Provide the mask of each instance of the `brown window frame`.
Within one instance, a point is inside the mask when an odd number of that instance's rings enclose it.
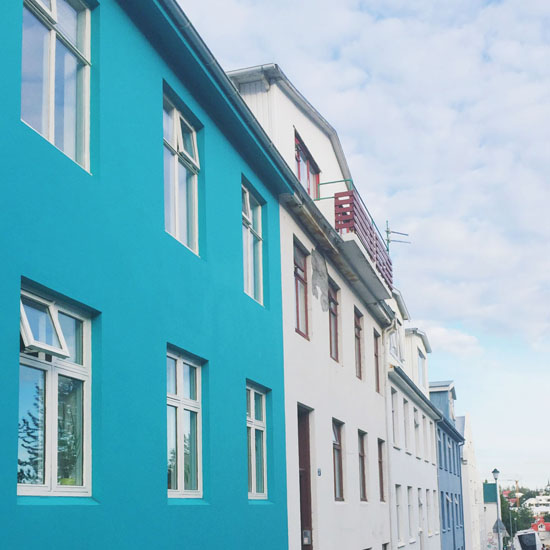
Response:
[[[384,441],[378,438],[378,463],[379,483],[380,501],[385,502],[384,477],[384,461],[383,457],[384,449]]]
[[[362,351],[362,346],[361,342],[362,338],[362,315],[355,307],[354,312],[354,327],[355,349],[355,358],[356,374],[357,378],[361,380],[363,378]]]
[[[339,361],[338,330],[338,288],[333,281],[329,280],[328,289],[329,319],[329,337],[330,357],[337,362]],[[333,346],[333,339],[334,341],[334,349]]]
[[[295,306],[296,322],[295,331],[308,340],[308,303],[307,260],[307,254],[294,242],[294,268],[295,290]],[[299,304],[300,298],[299,289],[299,285],[303,285],[304,291],[304,298],[305,332],[302,331],[300,327],[300,311]],[[299,262],[297,256],[299,256],[303,259],[302,263]]]
[[[367,434],[359,429],[358,431],[358,447],[359,469],[359,480],[360,496],[360,500],[365,502],[368,501],[367,487],[366,480],[366,474],[367,468],[365,446],[365,441]]]
[[[343,423],[335,419],[332,420],[333,440],[333,467],[334,489],[334,496],[336,501],[344,501],[343,465],[342,464],[343,460],[342,453],[342,429]],[[336,483],[338,479],[340,483]]]
[[[375,386],[376,392],[381,393],[381,383],[380,370],[379,353],[379,349],[380,335],[375,329],[373,333],[374,351],[374,357],[375,379]]]
[[[319,198],[319,176],[320,172],[319,168],[308,149],[299,135],[295,131],[295,148],[296,174],[298,179],[302,184],[301,171],[302,161],[305,165],[307,182],[307,194],[313,199]]]

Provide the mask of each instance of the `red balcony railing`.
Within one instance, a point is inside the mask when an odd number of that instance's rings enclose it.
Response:
[[[392,286],[392,263],[387,248],[381,235],[360,196],[355,189],[349,191],[334,193],[335,209],[335,227],[340,233],[353,232],[357,235],[383,279],[391,290]]]

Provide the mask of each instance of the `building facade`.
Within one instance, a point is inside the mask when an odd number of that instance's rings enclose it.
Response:
[[[441,413],[441,417],[437,425],[438,468],[441,524],[441,550],[464,550],[464,517],[462,487],[462,473],[460,447],[465,440],[455,427],[454,401],[457,399],[453,381],[444,382],[431,382],[429,388],[431,400]]]
[[[391,306],[395,314],[394,325],[385,331],[385,361],[388,366],[388,381],[386,391],[386,401],[388,422],[389,460],[390,468],[389,479],[391,510],[392,548],[419,548],[433,550],[440,550],[440,530],[438,496],[437,458],[435,448],[435,424],[441,416],[428,398],[428,365],[427,358],[431,348],[426,335],[417,329],[404,329],[404,323],[409,320],[409,314],[401,293],[394,288]]]
[[[269,141],[179,7],[173,0],[121,1],[26,0],[6,3],[1,104],[3,206],[0,218],[0,248],[6,260],[0,276],[1,395],[0,440],[0,544],[5,549],[132,548],[249,548],[256,544],[275,550],[287,548],[287,531],[279,194],[290,194],[292,173],[270,146]]]
[[[392,312],[383,301],[391,296],[391,275],[389,257],[377,261],[374,247],[381,246],[381,237],[375,235],[372,219],[368,218],[375,244],[363,240],[356,230],[338,230],[341,215],[351,216],[350,200],[361,200],[353,187],[348,167],[335,131],[294,87],[276,64],[229,72],[244,99],[258,118],[287,162],[295,171],[298,187],[293,197],[283,197],[281,204],[281,231],[287,454],[289,545],[290,549],[388,548],[390,542],[389,501],[385,401],[385,373],[383,361],[382,331],[391,323]],[[359,215],[369,216],[365,208]]]
[[[484,538],[483,485],[477,467],[470,416],[467,414],[463,416],[456,417],[456,427],[459,432],[464,438],[464,443],[461,447],[461,463],[464,527],[465,548],[473,550],[481,550]]]

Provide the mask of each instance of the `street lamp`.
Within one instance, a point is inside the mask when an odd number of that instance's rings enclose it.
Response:
[[[499,471],[496,467],[492,472],[495,481],[497,497],[497,531],[498,545],[498,549],[501,550],[500,525],[500,507],[498,485],[498,481]]]

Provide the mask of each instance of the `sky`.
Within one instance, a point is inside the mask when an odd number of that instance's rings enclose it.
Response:
[[[550,2],[546,0],[337,0],[277,0],[180,0],[182,7],[225,70],[276,62],[299,90],[338,131],[356,186],[381,229],[388,219],[392,229],[410,234],[411,245],[394,243],[391,248],[396,286],[401,290],[412,318],[412,325],[427,331],[433,351],[429,358],[430,380],[455,380],[457,395],[456,412],[471,415],[478,466],[483,479],[492,479],[491,470],[498,467],[503,485],[517,478],[522,485],[542,487],[550,477],[550,444],[547,400],[550,396],[550,182]]]

